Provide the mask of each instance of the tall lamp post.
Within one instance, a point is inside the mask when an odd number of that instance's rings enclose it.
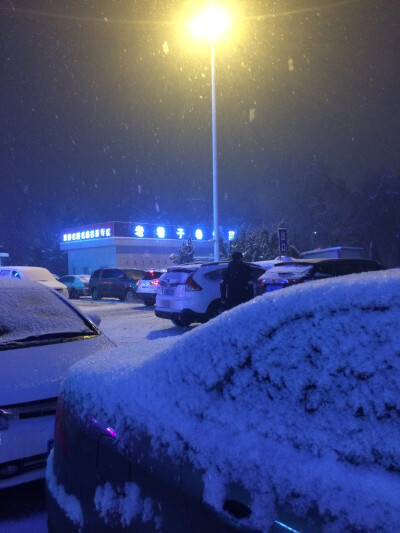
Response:
[[[211,85],[212,107],[212,161],[213,183],[213,225],[214,247],[214,261],[219,261],[220,256],[219,251],[219,232],[218,209],[218,176],[217,153],[216,105],[215,84],[215,43],[221,35],[227,31],[231,24],[230,18],[226,10],[219,6],[215,5],[211,5],[200,14],[189,22],[189,28],[195,37],[205,40],[210,43],[211,53]]]

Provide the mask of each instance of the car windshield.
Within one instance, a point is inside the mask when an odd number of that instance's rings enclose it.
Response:
[[[40,285],[19,280],[17,286],[15,280],[5,280],[0,282],[0,350],[7,348],[11,344],[23,341],[24,345],[35,344],[39,340],[49,342],[58,342],[75,336],[92,335],[97,334],[96,330],[89,325],[68,303],[48,289]]]

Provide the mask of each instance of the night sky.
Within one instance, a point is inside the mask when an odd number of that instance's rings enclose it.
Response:
[[[210,58],[208,45],[196,43],[186,32],[184,21],[191,8],[190,3],[166,0],[111,1],[95,0],[0,0],[1,58],[1,91],[0,244],[5,252],[14,243],[60,231],[64,227],[114,220],[212,225],[212,180]],[[333,178],[358,185],[366,174],[384,169],[393,175],[400,172],[400,74],[400,0],[322,0],[248,1],[227,3],[235,8],[240,24],[234,34],[216,47],[217,120],[219,164],[220,225],[225,226],[240,223],[272,223],[268,216],[268,185],[271,180],[292,179],[304,174],[313,160],[324,162]]]

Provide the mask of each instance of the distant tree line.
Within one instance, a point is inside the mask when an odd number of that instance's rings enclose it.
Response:
[[[287,250],[285,254],[294,257],[299,257],[301,252],[317,248],[340,246],[354,246],[363,248],[365,256],[378,261],[390,268],[400,266],[400,176],[393,176],[385,172],[365,176],[361,187],[350,188],[342,181],[336,181],[331,178],[324,165],[314,162],[310,169],[298,182],[296,186],[288,187],[288,183],[276,182],[274,190],[270,193],[274,200],[273,207],[265,201],[269,211],[274,213],[276,219],[267,225],[254,223],[241,226],[234,240],[227,242],[220,239],[220,251],[221,259],[228,260],[234,250],[242,251],[246,261],[273,259],[279,255],[277,231],[283,220],[288,232]]]

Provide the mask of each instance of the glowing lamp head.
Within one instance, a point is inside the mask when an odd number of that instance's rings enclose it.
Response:
[[[203,39],[211,42],[215,41],[231,27],[231,20],[229,14],[223,7],[215,5],[210,5],[205,10],[190,21],[188,25],[191,32],[196,38]]]

